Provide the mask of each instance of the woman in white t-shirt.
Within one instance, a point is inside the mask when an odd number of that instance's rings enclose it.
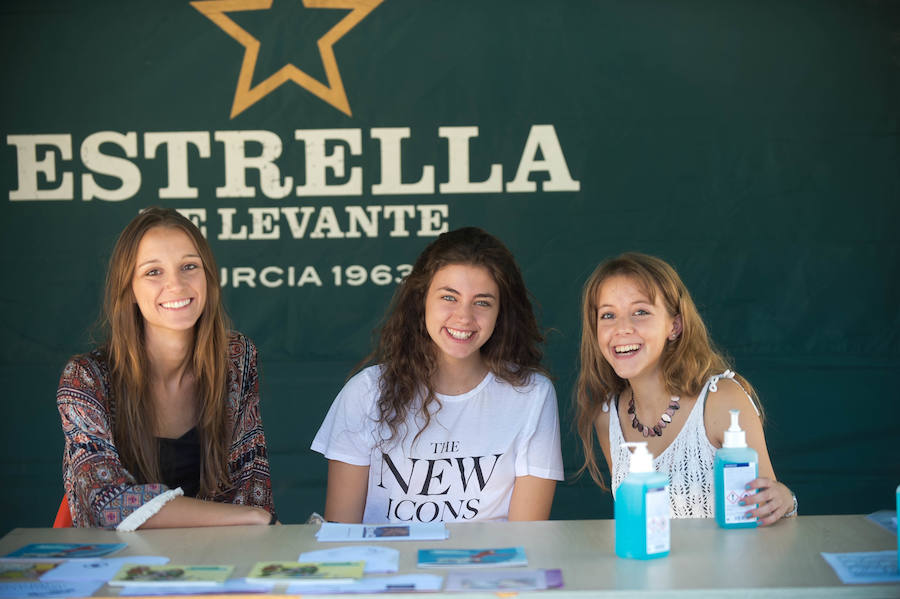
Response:
[[[563,478],[556,394],[542,367],[541,336],[520,270],[504,244],[481,229],[468,227],[445,233],[426,248],[396,292],[380,332],[379,344],[365,362],[371,365],[350,379],[336,398],[311,446],[329,460],[325,518],[342,522],[398,522],[467,521],[477,519],[539,520],[549,517],[556,481]]]

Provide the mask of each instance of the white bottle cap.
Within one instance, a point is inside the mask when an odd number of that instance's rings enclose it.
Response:
[[[653,463],[653,455],[648,451],[646,442],[627,442],[621,444],[621,446],[633,448],[630,458],[629,472],[634,473],[641,473],[654,472]]]
[[[740,428],[738,419],[740,410],[734,409],[730,410],[731,422],[730,427],[724,432],[723,448],[747,448],[745,432]]]

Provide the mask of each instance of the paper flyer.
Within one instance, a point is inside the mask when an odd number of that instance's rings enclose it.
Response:
[[[900,582],[900,571],[898,571],[898,553],[894,550],[875,552],[837,553],[822,553],[823,557],[834,570],[844,584],[866,584],[888,582]]]
[[[349,524],[327,522],[322,524],[315,537],[321,542],[385,541],[428,540],[443,540],[449,537],[449,532],[444,522],[428,523],[388,524],[377,525]]]
[[[109,581],[126,563],[144,565],[162,565],[169,562],[169,558],[162,556],[131,556],[127,557],[87,559],[81,560],[70,560],[62,562],[56,567],[42,576],[41,580],[45,582],[60,581],[95,580]]]
[[[136,585],[149,586],[157,585],[174,586],[178,585],[201,586],[219,585],[228,579],[233,569],[232,565],[179,565],[175,564],[159,565],[145,565],[130,563],[125,563],[109,582],[110,586]]]
[[[423,574],[408,574],[385,577],[367,577],[351,583],[336,585],[292,585],[288,586],[286,593],[307,595],[311,594],[340,593],[362,593],[433,592],[440,591],[443,583],[443,577],[439,575]]]
[[[43,560],[21,560],[17,561],[8,561],[0,562],[0,582],[34,582],[40,580],[42,576],[54,569],[64,562],[59,561],[55,562]]]
[[[36,543],[26,545],[6,555],[5,558],[38,558],[57,559],[90,558],[105,556],[127,547],[125,543],[109,544],[50,543]]]
[[[399,560],[399,551],[392,548],[369,545],[351,546],[305,552],[300,554],[298,558],[298,562],[337,562],[360,561],[365,563],[364,574],[389,573],[397,572]]]
[[[262,582],[275,584],[282,583],[296,584],[301,583],[335,584],[351,582],[362,577],[364,569],[364,562],[360,561],[353,562],[260,562],[255,564],[245,579],[249,582]]]
[[[473,549],[419,549],[417,564],[420,568],[498,567],[517,566],[527,566],[527,560],[524,548],[520,547]]]
[[[12,598],[21,599],[22,597],[35,598],[80,597],[87,597],[93,595],[98,589],[104,585],[104,581],[77,581],[39,582],[16,582],[0,583],[0,598]]]
[[[881,510],[865,516],[867,519],[880,526],[886,530],[896,535],[897,533],[897,513],[892,510]]]
[[[514,569],[497,571],[478,570],[472,571],[453,571],[448,573],[445,591],[463,592],[470,591],[528,591],[563,588],[562,571],[558,569],[546,570],[534,570]]]
[[[159,596],[217,594],[262,594],[271,592],[273,586],[259,583],[250,583],[240,579],[230,579],[219,585],[207,586],[143,586],[139,585],[122,587],[118,596]]]

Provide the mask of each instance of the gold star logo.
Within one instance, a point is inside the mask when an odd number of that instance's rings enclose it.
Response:
[[[259,53],[260,42],[226,15],[231,12],[258,10],[267,10],[271,8],[273,0],[198,0],[190,2],[192,6],[241,44],[245,49],[230,117],[233,118],[288,81],[292,81],[345,114],[352,116],[332,46],[337,42],[384,0],[302,0],[303,6],[307,8],[346,9],[352,10],[317,41],[317,45],[327,79],[326,85],[308,75],[290,62],[255,86],[251,85]]]

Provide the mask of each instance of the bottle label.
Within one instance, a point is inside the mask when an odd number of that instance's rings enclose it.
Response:
[[[728,463],[723,466],[724,500],[724,520],[726,524],[756,522],[756,517],[746,515],[748,511],[756,507],[752,497],[756,491],[745,489],[746,485],[757,477],[756,463]],[[739,505],[742,500],[746,501],[746,505]]]
[[[648,555],[670,551],[670,510],[668,494],[668,485],[661,487],[648,489],[645,496],[646,516],[646,550]]]

